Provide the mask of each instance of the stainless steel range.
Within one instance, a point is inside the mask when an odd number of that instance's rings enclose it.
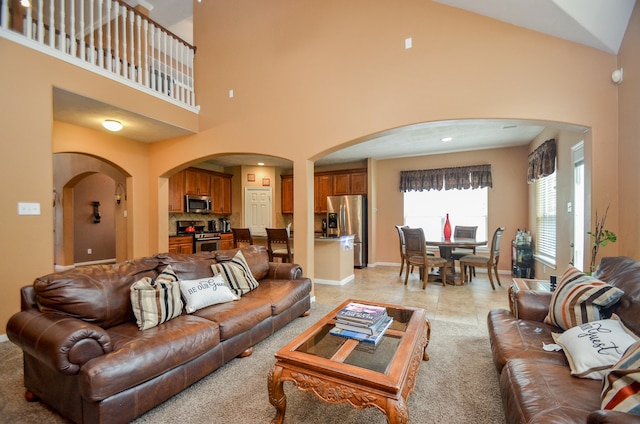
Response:
[[[221,237],[219,232],[212,232],[204,231],[207,227],[204,221],[176,221],[177,229],[177,235],[193,235],[194,241],[194,252],[211,251],[219,250]]]

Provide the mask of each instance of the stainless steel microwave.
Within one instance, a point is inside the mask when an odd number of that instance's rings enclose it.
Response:
[[[212,211],[212,200],[210,196],[205,196],[185,195],[185,213],[189,213],[210,214]]]

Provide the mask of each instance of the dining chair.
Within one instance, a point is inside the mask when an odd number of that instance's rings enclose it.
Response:
[[[435,267],[439,267],[441,273],[443,286],[446,286],[446,278],[448,270],[448,261],[444,258],[432,256],[428,255],[423,229],[421,228],[415,228],[401,227],[404,236],[405,244],[406,267],[404,284],[407,284],[410,268],[414,267],[418,267],[420,271],[420,276],[423,282],[423,288],[425,290],[429,274],[428,270]]]
[[[454,228],[454,239],[476,239],[477,226],[460,226],[456,225]],[[476,246],[468,248],[453,248],[451,255],[451,259],[453,260],[454,264],[453,266],[455,267],[455,261],[467,255],[476,255]],[[470,269],[474,277],[476,276],[475,269]],[[462,268],[461,271],[462,274]]]
[[[234,247],[236,248],[243,245],[254,245],[253,238],[251,232],[249,228],[232,228],[232,231],[234,239]]]
[[[396,225],[395,227],[398,233],[399,239],[400,254],[401,260],[401,268],[399,274],[401,277],[406,262],[404,234],[402,230],[404,228],[410,228],[407,226],[400,226]]]
[[[492,238],[489,257],[480,255],[466,255],[459,259],[462,273],[462,281],[466,283],[467,279],[465,271],[467,267],[478,267],[487,268],[488,277],[492,287],[495,291],[495,287],[491,271],[493,268],[493,272],[498,283],[501,287],[501,284],[498,273],[498,265],[500,253],[500,244],[502,235],[505,229],[504,227],[500,227],[495,230]],[[471,282],[472,277],[470,272],[469,275],[469,282]]]
[[[269,261],[273,262],[274,258],[277,257],[281,258],[282,262],[293,262],[293,250],[291,246],[289,235],[288,231],[284,228],[266,228],[267,236],[267,249],[269,257]]]

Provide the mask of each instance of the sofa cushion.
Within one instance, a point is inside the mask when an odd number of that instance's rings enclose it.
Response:
[[[220,255],[216,252],[199,252],[195,254],[179,254],[171,253],[157,254],[155,257],[159,260],[162,265],[171,265],[177,276],[182,280],[192,280],[206,278],[213,276],[211,265],[220,261]]]
[[[501,372],[508,360],[515,358],[527,358],[552,362],[567,367],[568,363],[565,354],[560,351],[543,351],[543,344],[553,344],[552,332],[558,332],[558,328],[538,321],[520,320],[514,317],[509,311],[501,309],[494,309],[489,312],[487,319],[493,359],[497,370]],[[569,374],[567,369],[565,373]]]
[[[579,379],[571,376],[566,366],[546,361],[539,361],[528,358],[508,360],[500,376],[500,386],[507,423],[543,424],[556,423],[585,423],[590,412],[600,408],[600,392],[601,382],[597,380],[585,379]]]
[[[251,298],[243,297],[239,302],[228,302],[207,307],[194,312],[194,315],[219,323],[220,331],[220,338],[224,341],[244,332],[250,330],[266,319],[271,318],[271,304],[263,299]]]
[[[580,378],[603,379],[607,370],[613,366],[621,357],[628,347],[638,341],[621,325],[619,320],[613,319],[606,319],[583,324],[573,327],[561,334],[554,334],[554,339],[563,349],[567,357],[571,370],[571,374]]]
[[[277,315],[288,309],[309,294],[311,290],[311,282],[308,278],[303,281],[299,280],[271,280],[267,279],[260,282],[259,288],[248,293],[243,296],[245,298],[257,298],[264,299],[271,303],[272,315]]]
[[[140,330],[145,330],[156,326],[172,319],[178,316],[182,313],[182,304],[180,288],[178,279],[169,264],[156,278],[145,277],[133,283],[130,289],[132,306],[137,324]]]
[[[211,267],[214,276],[220,275],[229,287],[236,295],[240,296],[257,288],[259,284],[257,280],[253,276],[250,270],[241,250],[238,250],[235,256],[229,261],[213,264]]]
[[[606,375],[603,384],[601,409],[603,409],[640,414],[640,342],[637,342],[628,348],[621,358],[611,369]]]
[[[130,286],[136,281],[144,277],[155,277],[158,273],[158,260],[153,258],[145,258],[113,265],[95,265],[75,268],[60,272],[50,274],[36,279],[33,285],[37,304],[40,311],[45,312],[59,312],[86,321],[104,328],[108,328],[123,323],[135,320],[130,299]]]
[[[179,282],[182,295],[185,300],[185,309],[186,313],[192,313],[199,309],[216,304],[223,303],[240,299],[240,297],[232,293],[222,277],[218,275],[210,278],[194,280],[182,280]]]
[[[544,319],[546,323],[555,325],[565,330],[578,325],[601,319],[600,309],[609,307],[617,302],[624,293],[619,289],[585,274],[576,268],[571,266],[564,272],[557,287],[552,296],[548,316]]]
[[[134,322],[111,327],[108,331],[113,344],[113,351],[103,356],[95,358],[84,365],[80,371],[80,389],[86,399],[93,401],[99,401],[145,382],[193,359],[216,347],[220,342],[218,325],[214,322],[190,315],[182,315],[177,318],[145,331],[140,331]]]

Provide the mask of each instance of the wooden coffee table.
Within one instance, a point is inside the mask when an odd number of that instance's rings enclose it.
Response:
[[[409,417],[406,398],[413,392],[420,363],[429,359],[426,350],[430,336],[430,325],[423,309],[349,299],[339,306],[275,354],[277,360],[268,379],[269,401],[278,410],[271,423],[283,423],[286,409],[286,398],[283,388],[284,381],[292,381],[301,391],[312,392],[322,401],[332,404],[347,403],[358,409],[376,407],[385,414],[389,423],[408,423]],[[334,327],[336,313],[350,302],[355,302],[387,307],[387,314],[393,318],[393,323],[377,346],[331,335],[329,331]]]

